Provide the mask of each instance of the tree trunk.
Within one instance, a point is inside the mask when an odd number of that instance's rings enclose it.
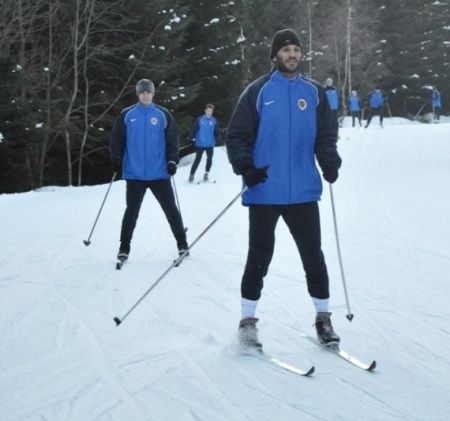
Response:
[[[341,93],[342,106],[343,110],[343,116],[347,115],[346,114],[346,94],[348,98],[351,93],[352,86],[351,75],[351,46],[352,12],[352,0],[347,0],[347,11],[346,34],[346,50],[345,54],[344,77]],[[346,89],[348,85],[348,91]]]
[[[90,13],[89,18],[86,24],[85,44],[83,64],[83,74],[85,86],[85,93],[84,112],[83,110],[84,118],[84,128],[80,150],[79,156],[78,173],[78,186],[81,186],[82,180],[82,170],[84,149],[86,144],[90,126],[89,125],[89,81],[87,75],[87,71],[89,56],[89,33],[92,21],[94,8],[95,0],[92,0]]]

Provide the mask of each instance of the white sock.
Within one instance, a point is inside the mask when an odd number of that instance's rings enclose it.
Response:
[[[241,320],[243,320],[249,318],[254,318],[255,316],[256,311],[256,307],[258,303],[258,300],[251,300],[243,298],[241,298]]]
[[[323,312],[329,312],[329,299],[321,299],[312,297],[312,300],[315,307],[316,313]]]

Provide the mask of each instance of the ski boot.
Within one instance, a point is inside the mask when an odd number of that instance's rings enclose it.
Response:
[[[190,182],[188,183],[192,183],[194,180],[194,174],[190,174],[189,177],[188,181]]]
[[[121,241],[121,243],[117,257],[116,270],[120,270],[125,261],[127,261],[129,255],[130,249],[130,242],[128,241]]]
[[[315,325],[318,339],[320,343],[327,346],[331,348],[339,348],[340,337],[334,332],[330,317],[332,313],[330,312],[318,312],[316,316]]]
[[[262,345],[258,339],[258,328],[255,326],[259,319],[257,318],[247,318],[240,321],[239,326],[238,333],[238,337],[241,348],[243,352],[256,351],[262,353]]]
[[[205,182],[209,181],[209,172],[205,172],[203,179]]]
[[[186,241],[187,240],[179,240],[181,241],[177,241],[177,246],[179,254],[179,256],[180,256],[188,250],[188,245]],[[189,252],[188,252],[184,255],[187,256],[189,255]]]

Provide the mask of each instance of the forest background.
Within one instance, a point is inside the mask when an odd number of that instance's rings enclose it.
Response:
[[[450,85],[449,81],[450,21],[450,1],[406,0],[338,0],[334,1],[292,0],[179,1],[171,0],[0,0],[0,194],[26,191],[49,185],[80,185],[104,183],[111,180],[108,144],[112,123],[122,109],[136,102],[135,85],[140,78],[151,78],[156,86],[155,102],[169,109],[177,121],[183,154],[190,150],[189,132],[194,119],[202,114],[205,103],[212,102],[221,127],[221,141],[225,137],[227,125],[238,97],[248,83],[270,70],[269,49],[273,32],[289,26],[301,35],[304,53],[301,73],[322,83],[330,76],[341,95],[341,115],[346,113],[345,104],[351,90],[356,90],[364,103],[369,92],[378,86],[385,92],[387,99],[385,114],[417,119],[431,112],[431,89],[435,84],[441,93],[444,114],[449,112]]]

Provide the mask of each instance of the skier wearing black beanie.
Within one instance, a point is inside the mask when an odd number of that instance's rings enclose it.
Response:
[[[323,87],[315,81],[303,77],[299,72],[303,50],[297,33],[291,29],[284,29],[273,34],[270,52],[270,58],[274,67],[272,71],[253,82],[244,90],[235,108],[229,125],[227,139],[227,150],[234,172],[242,177],[247,188],[242,195],[242,204],[249,207],[249,247],[246,264],[241,284],[241,318],[238,331],[239,339],[243,348],[255,348],[261,350],[262,346],[258,339],[255,312],[274,250],[276,224],[280,217],[286,222],[299,250],[305,273],[308,291],[316,311],[315,323],[319,342],[330,346],[339,343],[340,337],[334,332],[331,322],[329,308],[329,280],[321,243],[320,220],[318,204],[322,193],[322,183],[316,164],[316,157],[326,182],[335,183],[341,162],[336,148],[338,124],[332,113]]]

